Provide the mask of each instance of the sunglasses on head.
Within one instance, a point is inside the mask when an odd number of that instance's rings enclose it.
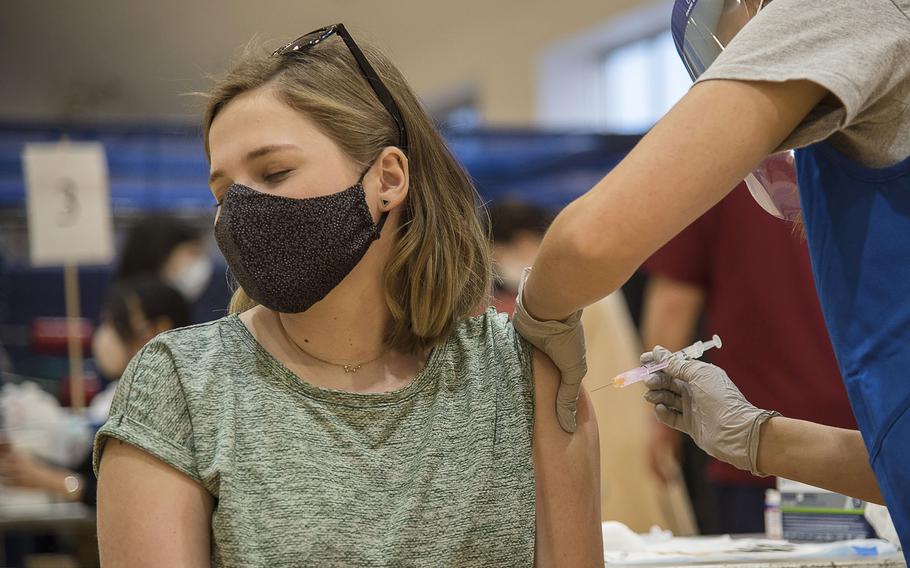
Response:
[[[319,29],[301,36],[293,41],[273,52],[272,56],[286,56],[307,50],[321,43],[336,34],[343,40],[378,99],[394,120],[398,129],[398,146],[406,155],[408,151],[408,138],[401,112],[397,104],[391,94],[343,24],[339,23]]]

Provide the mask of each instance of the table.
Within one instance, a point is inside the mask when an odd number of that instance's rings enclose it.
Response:
[[[79,557],[83,565],[97,565],[97,547],[95,543],[96,520],[95,509],[80,503],[44,503],[30,506],[0,507],[0,563],[6,558],[5,543],[5,536],[14,533],[36,533],[45,532],[78,536],[80,545],[91,542],[91,546],[79,546]]]
[[[648,535],[626,534],[624,539],[617,538],[616,526],[605,526],[605,548],[606,568],[637,568],[647,566],[709,566],[719,568],[908,568],[904,560],[894,546],[882,540],[864,539],[826,543],[805,543],[759,538],[755,535],[678,537],[655,531]]]
[[[829,561],[819,560],[792,562],[788,561],[770,562],[724,564],[711,564],[712,568],[830,568],[907,568],[902,556],[898,555],[889,557],[859,560],[843,560]]]

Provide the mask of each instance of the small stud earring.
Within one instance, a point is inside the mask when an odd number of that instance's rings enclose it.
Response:
[[[389,203],[391,203],[387,200],[382,200],[382,203],[383,207],[388,206]]]

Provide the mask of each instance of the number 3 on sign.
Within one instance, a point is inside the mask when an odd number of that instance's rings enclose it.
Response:
[[[59,190],[63,201],[58,221],[58,225],[62,227],[69,227],[75,224],[79,213],[79,202],[76,183],[71,178],[61,178],[59,181]]]

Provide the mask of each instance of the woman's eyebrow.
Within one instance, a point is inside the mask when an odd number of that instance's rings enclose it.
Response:
[[[263,146],[248,153],[245,158],[245,161],[251,161],[255,159],[276,151],[293,148],[299,148],[295,145],[291,144],[279,144],[277,145],[269,145]]]
[[[248,162],[277,151],[285,149],[297,149],[298,146],[291,144],[277,144],[273,145],[267,145],[250,151],[243,160]],[[221,170],[217,170],[212,172],[209,178],[209,185],[219,178],[224,176],[224,174]]]

